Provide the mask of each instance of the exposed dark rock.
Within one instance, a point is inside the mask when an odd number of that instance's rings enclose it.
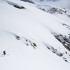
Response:
[[[63,57],[63,60],[66,62],[68,62],[67,58]]]
[[[66,59],[65,62],[68,62]]]
[[[67,16],[70,17],[70,15]]]
[[[15,7],[21,9],[25,9],[25,7],[16,5],[12,5]]]
[[[47,47],[50,51],[50,47],[47,46]]]
[[[58,11],[56,8],[52,8],[48,11],[51,13],[54,13]]]
[[[29,40],[28,41],[32,47],[33,46],[35,49],[37,47],[36,43],[33,42]]]
[[[6,1],[7,3],[15,7],[15,8],[22,9],[26,9],[26,8],[15,3],[8,1]]]
[[[59,49],[55,49],[55,48],[49,45],[44,43],[45,46],[51,51],[55,54],[60,57],[62,57],[65,62],[69,62],[68,57],[70,57],[68,53],[65,51],[63,52],[65,53],[60,52]]]
[[[66,50],[65,53],[67,54]]]
[[[53,47],[49,45],[44,43],[45,46],[50,50],[57,55],[61,57],[63,56],[63,52],[62,54],[58,49],[56,49]]]
[[[62,23],[64,24],[61,24],[70,30],[70,26],[66,24]]]
[[[17,38],[15,39],[20,40],[20,37],[18,36],[15,37]]]
[[[65,14],[66,14],[67,11],[65,10],[53,7],[54,8],[49,9],[48,13],[49,12],[53,14],[54,13]]]
[[[62,55],[63,57],[63,53],[59,53],[61,54],[56,54],[61,57]]]
[[[70,12],[68,10],[64,9],[58,8],[48,5],[37,5],[38,8],[46,12],[53,14],[58,13],[59,14],[63,14],[69,17],[70,17]]]
[[[23,1],[28,2],[34,4],[36,4],[32,1],[28,0],[20,0]]]
[[[25,45],[28,46],[30,45],[31,46],[34,48],[38,47],[36,46],[38,45],[34,42],[24,37],[23,38],[15,34],[13,35],[15,36],[17,40],[22,40],[22,43],[23,41]]]
[[[34,42],[33,45],[33,46],[37,46]]]
[[[55,38],[61,42],[63,44],[66,49],[70,51],[70,36],[63,35],[55,33],[51,33],[55,36]]]

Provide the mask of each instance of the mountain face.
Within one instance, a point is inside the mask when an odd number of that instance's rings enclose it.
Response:
[[[37,5],[38,8],[46,12],[53,14],[61,14],[61,16],[64,15],[68,17],[69,19],[70,15],[70,11],[66,9],[59,8],[48,5]]]
[[[70,0],[21,0],[24,1],[28,1],[42,5],[49,5],[62,8],[70,9]]]
[[[70,9],[70,0],[32,0],[32,1],[41,5],[49,5],[62,8]]]
[[[70,10],[68,9],[64,9],[62,8],[49,5],[43,5],[37,4],[32,1],[28,0],[0,0],[0,69],[3,70],[57,70],[70,70]],[[7,52],[6,53],[6,55],[4,55],[3,51]]]

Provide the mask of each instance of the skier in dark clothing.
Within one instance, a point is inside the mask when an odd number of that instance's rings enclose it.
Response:
[[[3,54],[6,55],[6,51],[3,51]]]

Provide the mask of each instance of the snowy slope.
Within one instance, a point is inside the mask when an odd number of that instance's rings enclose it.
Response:
[[[29,3],[15,0],[3,1],[5,0],[0,0],[0,43],[0,69],[3,70],[48,70],[46,69],[51,70],[69,70],[70,66],[70,50],[68,45],[70,41],[70,35],[69,37],[70,29],[66,26],[68,25],[69,27],[69,21],[67,22],[60,18],[48,13],[41,10],[36,7],[36,5]],[[4,51],[5,49],[7,54],[4,57],[3,53],[3,49]],[[65,43],[65,44],[62,42],[63,40]],[[65,25],[62,24],[64,23]],[[60,35],[61,33],[61,37]],[[22,8],[23,7],[25,8]]]
[[[65,21],[66,21],[70,22],[70,13],[68,9],[59,8],[55,6],[47,5],[37,5],[37,9],[38,8],[44,11],[54,15],[64,20]]]

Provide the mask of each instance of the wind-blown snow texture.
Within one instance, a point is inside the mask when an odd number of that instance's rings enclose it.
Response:
[[[44,11],[50,9],[50,7],[49,6],[46,10],[43,6],[34,4],[35,3],[26,2],[18,0],[0,0],[0,69],[3,70],[70,70],[70,17],[68,16],[69,12],[69,10],[61,9],[62,14],[59,13],[60,8],[56,8],[57,10],[58,11],[54,13],[50,13],[51,11],[51,10],[47,12],[48,11]],[[4,57],[3,53],[3,49],[4,50],[6,51],[6,55]],[[63,12],[66,11],[66,13]],[[44,9],[41,8],[43,7]]]

